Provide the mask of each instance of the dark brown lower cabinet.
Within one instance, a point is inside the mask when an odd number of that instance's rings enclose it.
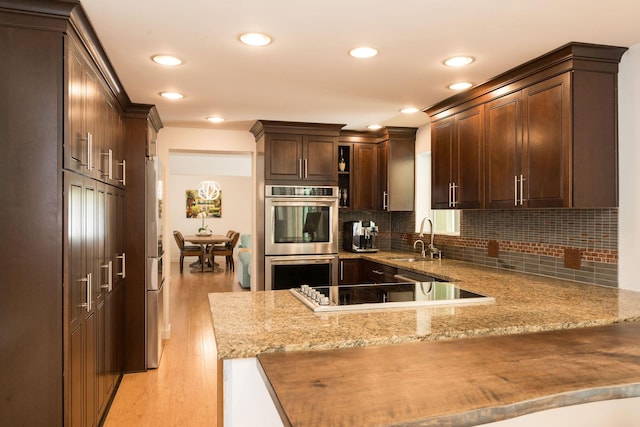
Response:
[[[362,266],[362,260],[358,259],[339,259],[339,285],[357,284],[361,283],[362,273],[361,274]]]
[[[377,263],[377,262],[366,260],[362,260],[362,283],[394,283],[397,281],[395,276],[398,272],[397,268]]]
[[[65,282],[67,289],[67,301],[66,317],[69,334],[66,366],[69,373],[66,406],[69,426],[96,426],[104,416],[109,401],[114,393],[117,380],[122,370],[121,358],[118,353],[121,348],[123,304],[122,289],[124,282],[119,273],[122,268],[120,258],[121,230],[117,227],[122,221],[122,191],[73,172],[65,171],[63,175],[65,184],[65,219],[66,229],[65,250],[67,257]]]

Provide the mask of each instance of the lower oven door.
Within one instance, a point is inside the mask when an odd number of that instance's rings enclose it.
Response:
[[[299,287],[304,284],[311,286],[329,286],[338,284],[338,255],[293,255],[289,256],[265,256],[265,290],[274,290],[294,288]]]

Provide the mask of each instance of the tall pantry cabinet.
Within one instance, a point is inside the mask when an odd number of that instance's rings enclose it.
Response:
[[[0,222],[2,241],[0,245],[0,268],[4,276],[0,286],[0,425],[94,426],[100,423],[113,396],[124,365],[125,291],[131,284],[126,279],[125,211],[126,205],[125,114],[136,107],[123,90],[81,6],[77,1],[41,0],[34,2],[4,0],[0,6],[0,129],[3,153],[0,157]]]

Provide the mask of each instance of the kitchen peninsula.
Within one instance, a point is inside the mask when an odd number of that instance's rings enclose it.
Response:
[[[209,298],[217,347],[220,373],[224,370],[225,417],[235,417],[234,405],[246,405],[248,400],[240,401],[238,377],[239,370],[233,368],[236,362],[242,363],[242,369],[253,365],[257,373],[256,356],[263,353],[292,352],[311,350],[327,350],[458,339],[462,338],[519,334],[544,331],[554,331],[640,321],[640,293],[484,268],[453,260],[432,260],[412,262],[391,261],[398,253],[380,252],[362,256],[367,259],[453,281],[459,286],[470,291],[494,297],[497,302],[487,305],[403,309],[315,314],[286,291],[216,294],[210,294]],[[219,376],[219,396],[222,396],[223,380]]]

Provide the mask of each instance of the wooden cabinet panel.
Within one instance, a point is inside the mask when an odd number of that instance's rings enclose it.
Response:
[[[338,162],[337,157],[337,139],[334,137],[320,136],[302,136],[303,148],[303,179],[318,182],[337,183],[337,166]]]
[[[485,139],[487,160],[487,204],[487,208],[516,208],[517,184],[515,180],[520,171],[520,162],[522,146],[522,99],[520,91],[487,103],[485,109],[485,129],[486,135]]]
[[[486,134],[488,165],[488,208],[539,207],[569,207],[571,144],[570,135],[571,111],[569,75],[565,74],[534,85],[522,90],[487,103],[486,108]]]
[[[484,107],[480,106],[455,115],[455,137],[452,149],[452,204],[454,208],[469,209],[481,208],[484,204],[484,181],[483,177],[484,147]]]
[[[452,163],[453,161],[452,148],[454,144],[454,130],[455,118],[451,117],[439,121],[432,124],[431,131],[431,144],[432,188],[431,192],[433,209],[451,209],[451,204]]]
[[[362,261],[359,259],[340,259],[339,262],[339,285],[348,284],[358,284],[362,282]]]
[[[378,181],[376,177],[378,169],[377,146],[373,144],[354,144],[353,151],[353,184],[352,191],[353,209],[363,211],[376,210],[378,203],[377,194],[378,196]]]
[[[301,180],[303,164],[302,140],[301,136],[285,134],[276,134],[272,135],[266,135],[265,162],[265,180]]]
[[[588,208],[617,206],[617,81],[618,63],[626,48],[578,43],[569,43],[541,57],[508,71],[485,83],[430,107],[427,113],[435,120],[433,124],[442,123],[441,129],[435,125],[432,130],[432,145],[436,151],[447,139],[445,119],[456,116],[471,106],[484,107],[484,193],[485,207],[495,209],[562,207]],[[444,200],[441,182],[445,175],[444,161],[434,170],[433,205],[436,206]],[[474,139],[476,124],[472,124],[467,130],[470,139]],[[466,162],[463,158],[469,150],[460,146],[460,162]],[[459,171],[469,171],[467,165]],[[473,198],[465,194],[464,199]]]
[[[569,81],[569,73],[564,74],[529,87],[523,90],[523,158],[521,170],[525,179],[523,199],[527,207],[560,207],[569,206],[570,185],[571,133],[570,127],[571,119],[571,107]]]
[[[68,129],[68,138],[65,144],[65,168],[79,172],[82,172],[86,164],[87,160],[86,132],[84,119],[86,98],[85,93],[85,75],[84,73],[85,63],[75,44],[71,41],[68,46],[69,52],[67,64],[68,88],[68,109],[67,109],[69,128]]]
[[[380,185],[378,206],[384,211],[410,211],[414,210],[415,186],[415,139],[417,128],[387,127],[388,140],[379,144],[379,169]]]
[[[68,400],[68,412],[72,420],[82,420],[78,425],[85,426],[97,425],[98,373],[98,325],[96,319],[96,312],[100,283],[100,263],[96,255],[100,252],[99,243],[101,231],[99,210],[101,200],[98,183],[92,179],[70,171],[63,174],[66,188],[65,211],[67,236],[65,242],[67,257],[67,324],[69,348],[68,359],[70,393],[73,397]]]
[[[267,134],[265,140],[265,180],[276,181],[307,181],[317,183],[325,183],[335,185],[338,179],[337,170],[336,138],[324,136],[311,136],[291,134]]]
[[[90,65],[73,37],[69,37],[67,66],[68,72],[68,109],[69,125],[68,140],[65,145],[65,168],[79,172],[88,176],[99,177],[98,171],[100,163],[100,142],[101,136],[98,130],[100,107],[99,102],[100,94],[99,85],[95,71]]]
[[[362,260],[362,275],[363,283],[394,283],[397,281],[395,276],[398,272],[397,268],[381,264],[367,260]]]

